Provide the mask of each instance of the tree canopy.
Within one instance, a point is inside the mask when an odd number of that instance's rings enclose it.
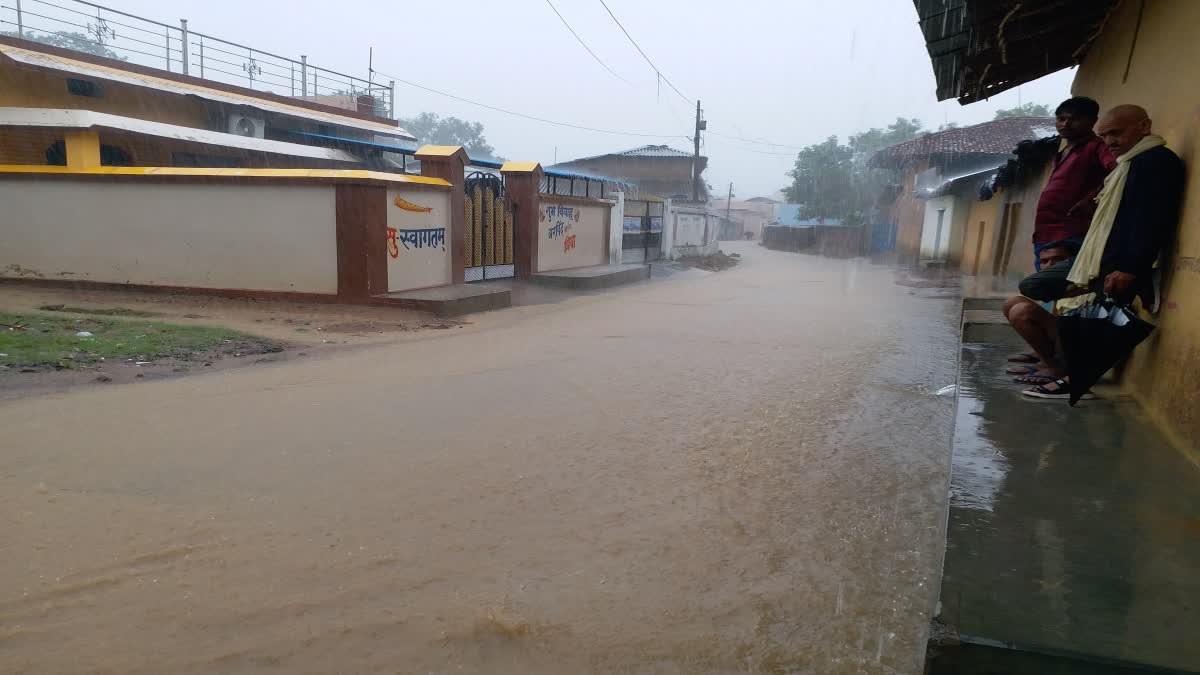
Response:
[[[895,122],[883,128],[873,128],[850,136],[845,144],[840,143],[838,137],[831,136],[821,143],[807,146],[798,153],[794,167],[789,173],[794,182],[783,190],[789,202],[802,204],[800,216],[805,219],[822,217],[837,218],[849,224],[864,223],[883,187],[897,178],[894,171],[867,167],[867,160],[875,151],[913,138],[925,132],[919,119],[898,118]]]
[[[476,122],[469,122],[452,116],[444,118],[435,113],[424,112],[416,117],[398,120],[401,126],[424,143],[439,145],[462,145],[472,159],[481,159],[496,158],[495,149],[485,139],[483,124]]]
[[[1014,117],[1050,117],[1054,115],[1053,111],[1049,105],[1043,104],[1038,104],[1030,102],[1008,109],[1001,109],[996,111],[994,119],[1000,119]]]
[[[125,61],[126,59],[104,45],[90,39],[88,35],[74,32],[60,31],[53,33],[42,33],[26,30],[22,36],[26,39],[56,47],[88,53],[95,55]],[[20,37],[16,31],[0,31],[0,35],[11,37]]]

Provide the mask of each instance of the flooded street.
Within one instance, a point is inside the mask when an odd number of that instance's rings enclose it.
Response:
[[[958,307],[943,290],[899,285],[890,267],[733,245],[745,261],[734,270],[702,276],[697,272],[599,294],[472,317],[473,325],[305,360],[131,386],[95,388],[0,404],[0,672],[59,673],[919,673],[937,591],[944,537],[953,399],[932,393],[954,380]]]

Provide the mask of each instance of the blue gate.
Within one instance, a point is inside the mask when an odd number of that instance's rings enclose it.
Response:
[[[893,223],[872,224],[871,231],[871,242],[870,249],[871,253],[894,251],[896,244],[897,225]]]

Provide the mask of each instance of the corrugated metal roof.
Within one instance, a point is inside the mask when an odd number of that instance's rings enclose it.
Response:
[[[969,126],[925,134],[914,139],[884,148],[873,154],[869,161],[870,166],[897,168],[910,161],[936,155],[965,155],[976,154],[1005,155],[1012,154],[1017,144],[1023,141],[1050,137],[1056,135],[1054,118],[1040,117],[1011,117]]]
[[[359,163],[360,159],[342,150],[240,136],[233,134],[192,128],[85,110],[5,107],[0,109],[0,127],[34,127],[68,129],[87,129],[100,128],[205,144],[267,153],[353,163]]]
[[[1119,0],[1060,0],[1033,2],[1018,0],[913,0],[935,75],[938,100],[957,98],[964,104],[984,99],[1048,74],[1080,63]]]
[[[20,64],[133,85],[181,95],[191,95],[222,103],[252,107],[265,111],[313,120],[318,122],[380,133],[409,140],[417,140],[410,133],[397,126],[333,114],[269,100],[236,94],[226,91],[119,69],[0,43],[0,53]]]

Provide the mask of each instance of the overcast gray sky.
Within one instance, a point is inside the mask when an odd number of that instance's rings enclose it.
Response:
[[[656,84],[655,74],[596,0],[553,0],[557,8],[599,57],[631,85],[613,76],[585,53],[544,0],[390,2],[363,0],[311,3],[277,0],[101,0],[104,5],[169,23],[187,17],[193,30],[289,56],[307,54],[311,63],[356,75],[367,75],[368,47],[373,46],[378,70],[459,96],[545,118],[598,128],[663,135],[653,138],[578,131],[520,119],[397,84],[397,110],[402,117],[428,111],[483,122],[488,139],[506,159],[553,162],[659,142],[689,151],[695,99],[700,98],[710,130],[797,147],[887,123],[899,116],[919,118],[930,128],[951,120],[965,125],[990,119],[996,109],[1031,101],[1055,104],[1069,95],[1071,72],[1062,71],[987,101],[966,106],[935,102],[933,77],[911,0],[737,0],[607,0],[609,6],[661,71],[691,102]],[[711,158],[705,177],[720,194],[732,180],[738,197],[766,195],[786,184],[796,148],[743,143],[708,133],[702,152]]]

